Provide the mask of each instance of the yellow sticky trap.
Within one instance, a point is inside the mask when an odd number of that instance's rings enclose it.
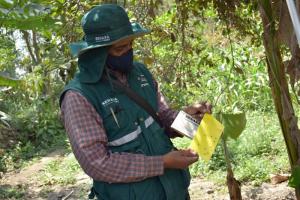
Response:
[[[192,141],[190,145],[190,148],[197,152],[202,159],[206,161],[209,161],[212,155],[215,150],[217,144],[224,129],[224,126],[210,114],[205,114],[202,120]]]

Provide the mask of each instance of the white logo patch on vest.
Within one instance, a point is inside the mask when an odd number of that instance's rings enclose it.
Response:
[[[137,78],[139,82],[140,80],[141,86],[142,87],[149,86],[149,84],[147,80],[143,74],[140,74]]]
[[[119,100],[116,98],[109,98],[105,100],[101,103],[104,107],[105,107],[113,103],[119,103]]]

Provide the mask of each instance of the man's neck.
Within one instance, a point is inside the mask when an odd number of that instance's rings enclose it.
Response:
[[[119,80],[121,83],[126,84],[127,84],[127,74],[119,71],[117,70],[115,70],[109,69],[109,73]]]

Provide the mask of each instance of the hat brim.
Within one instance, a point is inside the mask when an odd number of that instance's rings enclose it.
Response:
[[[140,37],[146,34],[150,33],[150,31],[149,30],[144,28],[140,25],[137,23],[132,23],[132,27],[133,33],[134,34],[126,35],[116,40],[102,44],[88,45],[88,43],[84,41],[83,41],[72,43],[69,46],[73,57],[78,57],[82,54],[92,49],[98,48],[100,47],[109,46],[114,44],[122,40],[130,38],[135,38]]]

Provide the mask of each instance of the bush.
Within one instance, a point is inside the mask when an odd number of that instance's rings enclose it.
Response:
[[[10,149],[6,149],[3,155],[0,160],[0,171],[5,171],[14,169],[19,168],[25,163],[23,162],[29,160],[34,157],[45,154],[46,152],[55,147],[67,145],[67,140],[63,126],[59,119],[58,110],[58,106],[49,99],[39,99],[35,100],[32,104],[27,104],[26,102],[22,101],[23,99],[19,97],[19,101],[17,103],[13,103],[14,99],[10,101],[11,105],[10,112],[14,113],[12,118],[11,123],[12,127],[18,131],[18,136],[16,145]],[[15,108],[19,106],[19,109]]]

